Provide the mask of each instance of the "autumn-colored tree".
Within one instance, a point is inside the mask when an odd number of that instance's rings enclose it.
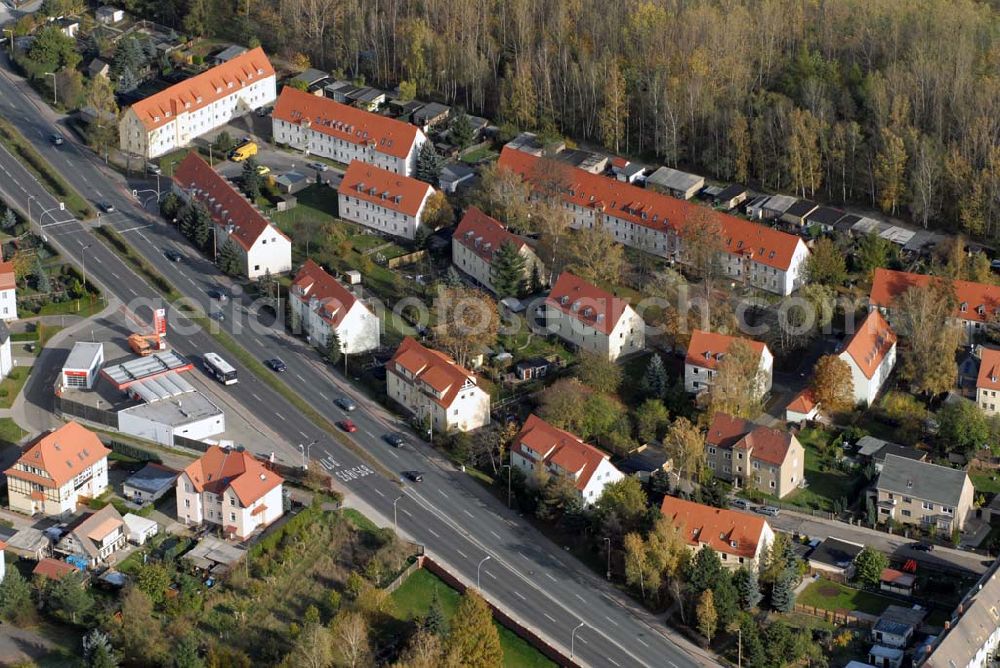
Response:
[[[454,214],[451,206],[443,192],[439,191],[434,191],[425,204],[422,219],[423,224],[433,229],[450,225],[454,219]]]
[[[570,215],[561,204],[545,201],[537,203],[534,210],[532,227],[539,235],[539,241],[536,251],[541,261],[548,270],[552,276],[559,275],[567,261],[567,245],[565,241],[570,231]]]
[[[460,366],[467,368],[472,357],[495,343],[499,327],[499,318],[496,303],[489,295],[478,289],[461,286],[440,287],[435,303],[438,326],[435,330],[435,339],[456,361]]]
[[[659,574],[653,566],[648,557],[645,542],[640,534],[636,532],[630,532],[624,538],[625,562],[625,575],[627,584],[633,587],[638,586],[643,600],[647,599],[647,591],[654,592],[658,590],[661,583]]]
[[[530,63],[522,57],[513,66],[509,65],[504,79],[505,83],[505,92],[501,105],[501,116],[520,128],[530,128],[535,126],[537,119],[537,98]]]
[[[662,437],[669,423],[669,412],[660,399],[652,398],[643,402],[636,410],[637,433],[641,442],[648,442],[656,440]]]
[[[613,394],[617,392],[623,379],[623,368],[606,356],[588,351],[582,351],[579,360],[574,369],[574,376],[587,386],[600,393]]]
[[[823,131],[823,123],[807,110],[793,109],[790,115],[790,136],[788,144],[789,159],[793,188],[804,197],[813,196],[820,185],[821,168],[820,138]]]
[[[625,76],[617,60],[609,59],[605,64],[604,103],[601,107],[599,121],[602,140],[605,146],[617,153],[620,151],[620,147],[625,131],[625,122],[628,114]]]
[[[707,589],[701,593],[696,608],[696,617],[699,631],[706,639],[710,643],[716,632],[718,619],[714,604],[713,593],[711,589]]]
[[[625,265],[624,246],[616,241],[610,232],[604,227],[603,223],[598,223],[594,227],[581,229],[571,235],[568,246],[569,263],[567,268],[581,278],[592,283],[599,282],[617,283],[620,279]]]
[[[749,166],[751,154],[749,126],[746,116],[742,113],[737,111],[732,114],[732,119],[727,129],[727,145],[729,152],[726,177],[738,183],[746,183],[749,176]]]
[[[393,664],[393,668],[438,668],[442,665],[443,657],[443,646],[441,636],[428,630],[420,630],[411,637],[399,661]]]
[[[962,340],[962,328],[950,321],[957,302],[953,287],[949,281],[942,279],[934,279],[926,286],[909,287],[895,302],[895,310],[898,315],[894,320],[895,329],[903,338],[900,371],[901,377],[909,382],[915,391],[931,394],[938,394],[952,389],[957,379],[957,368],[955,353]]]
[[[810,281],[830,286],[838,286],[843,284],[847,277],[847,270],[844,252],[829,238],[823,237],[815,242],[810,256],[806,264],[806,270]]]
[[[473,668],[499,668],[503,663],[503,653],[497,629],[489,606],[475,589],[469,588],[463,595],[452,621],[451,631],[445,641],[445,664],[449,666]]]
[[[560,428],[576,433],[581,429],[586,417],[585,410],[585,405],[593,391],[576,378],[560,378],[542,392],[538,397],[539,404],[538,415],[551,424]]]
[[[695,207],[690,212],[680,231],[681,256],[683,261],[690,269],[695,276],[702,280],[706,294],[711,294],[713,282],[721,271],[720,253],[724,251],[724,235],[721,222],[717,215],[707,208]]]
[[[529,200],[531,192],[528,183],[517,173],[496,163],[491,163],[482,170],[477,191],[474,198],[479,207],[487,214],[495,218],[515,231],[526,232],[533,230],[533,210]]]
[[[761,354],[752,348],[746,341],[737,339],[732,343],[719,364],[708,393],[710,413],[722,412],[730,415],[749,419],[758,416],[762,408],[762,397],[765,383],[761,366]]]
[[[905,144],[902,138],[888,128],[883,128],[881,132],[881,145],[875,160],[875,177],[879,204],[883,211],[895,215],[897,210],[905,195],[905,172],[907,157]]]
[[[663,440],[664,447],[671,458],[679,474],[684,475],[693,480],[698,480],[705,461],[704,436],[694,423],[682,417],[676,419],[669,428]]]
[[[326,642],[329,648],[325,651],[333,654],[333,658],[337,665],[352,668],[370,665],[371,652],[369,623],[364,614],[358,611],[342,610],[333,619],[328,630],[321,627],[326,637]],[[329,659],[324,658],[326,663],[318,663],[310,668],[322,668],[329,665]],[[322,638],[316,642],[322,643]]]
[[[815,367],[811,387],[815,401],[819,404],[821,410],[828,415],[849,410],[854,404],[854,391],[852,374],[849,364],[836,355],[825,355],[819,359]]]

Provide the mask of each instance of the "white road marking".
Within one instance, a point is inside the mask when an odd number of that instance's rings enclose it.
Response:
[[[300,374],[296,373],[295,372],[294,376],[300,380],[300,381],[304,383],[305,381],[305,380]]]
[[[437,534],[433,529],[427,528],[428,532],[435,537],[435,538],[440,539],[440,535]]]
[[[517,552],[519,556],[526,560],[528,560],[528,557],[522,552],[519,551]]]
[[[407,510],[404,508],[400,508],[400,512],[401,512],[407,516],[412,518],[412,514]]]
[[[527,599],[526,598],[518,592],[516,591],[512,592],[520,599],[523,601]]]
[[[329,401],[329,397],[321,392],[319,394],[324,400]]]
[[[120,278],[115,272],[111,271],[111,275],[117,280],[120,280]]]
[[[585,638],[578,634],[576,637],[579,641],[586,645],[589,644],[586,640]]]
[[[606,615],[606,619],[614,625],[617,626],[619,626],[620,625],[611,618],[607,616]]]
[[[488,571],[485,571],[488,576],[495,580],[497,579],[497,576]]]
[[[260,340],[260,339],[255,337],[254,339],[256,342],[260,347],[264,347],[264,345]]]
[[[545,574],[551,581],[556,582],[557,582],[556,578],[551,575],[551,574],[546,572]]]
[[[395,449],[390,449],[388,452],[398,459],[399,457],[399,455],[393,450]]]
[[[473,518],[475,517],[468,511],[469,510],[463,509],[463,510],[463,511],[468,517]]]
[[[578,594],[574,594],[580,601],[586,603],[585,599],[581,596]]]
[[[610,657],[606,657],[608,661],[615,665],[620,667],[621,664],[620,664],[616,661]]]
[[[262,402],[261,398],[255,393],[251,392],[251,396],[258,402]]]
[[[640,638],[637,637],[636,639],[639,643],[648,648],[649,646],[649,644],[644,641]]]
[[[491,530],[490,531],[490,532],[496,539],[501,540],[502,540],[501,536],[500,536],[495,532]]]
[[[448,495],[442,490],[439,489],[437,490],[443,497],[448,498]]]
[[[286,422],[286,418],[282,415],[279,413],[275,411],[274,414],[276,416],[281,420]]]
[[[464,558],[467,559],[470,557],[460,550],[456,549],[456,552]]]
[[[364,433],[371,438],[375,439],[377,437],[371,431],[367,430],[363,430]]]
[[[384,498],[386,496],[381,491],[376,488],[373,488],[374,490],[379,496]]]
[[[547,613],[543,613],[543,616],[547,618],[549,620],[554,623],[556,623],[557,620],[548,614]]]
[[[197,285],[195,281],[192,278],[188,277],[187,278],[188,282],[192,285],[197,287]]]
[[[304,438],[308,438],[308,435],[303,432],[300,429],[299,431],[300,435]]]

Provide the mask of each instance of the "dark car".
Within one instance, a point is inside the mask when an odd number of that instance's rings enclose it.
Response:
[[[404,471],[403,474],[406,478],[413,482],[423,482],[423,476],[421,472],[417,471]]]
[[[57,134],[53,134],[50,136],[50,140],[53,145],[58,146],[62,145],[64,143],[64,139],[61,135]]]
[[[356,432],[358,428],[354,422],[350,420],[337,421],[336,425],[341,429],[346,432],[351,433]]]
[[[164,254],[167,259],[173,262],[181,262],[183,259],[183,255],[178,251],[171,249],[167,249]]]
[[[278,372],[283,372],[287,370],[287,366],[281,359],[277,358],[273,358],[271,359],[265,360],[265,364],[273,371]]]
[[[220,302],[224,303],[228,300],[228,296],[223,292],[217,289],[212,289],[207,291],[208,296],[212,299],[216,299]]]
[[[404,439],[398,434],[392,433],[383,436],[383,438],[387,443],[396,448],[402,447],[405,443]]]
[[[349,398],[345,396],[342,396],[335,399],[334,403],[343,410],[348,411],[354,411],[356,408],[356,404]]]
[[[918,542],[910,543],[909,547],[913,550],[927,552],[931,552],[934,548],[933,544]]]
[[[105,213],[114,213],[116,209],[115,209],[114,205],[109,202],[105,201],[106,202],[102,202],[97,206]]]

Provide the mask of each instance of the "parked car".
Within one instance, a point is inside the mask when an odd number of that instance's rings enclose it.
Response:
[[[53,134],[50,136],[50,140],[53,145],[58,146],[62,145],[64,142],[64,138],[59,134]]]
[[[356,404],[349,398],[345,396],[339,396],[334,402],[337,406],[346,411],[354,411],[356,408]]]
[[[383,436],[384,440],[393,447],[398,448],[402,447],[405,443],[405,441],[399,434],[391,433]]]
[[[780,508],[773,506],[761,506],[756,508],[756,512],[768,516],[775,517],[780,514]]]
[[[223,303],[227,302],[228,298],[226,294],[220,290],[216,289],[212,289],[207,292],[209,297]]]
[[[271,171],[270,167],[263,165],[258,165],[257,170],[257,174],[262,176],[270,173]]]
[[[417,471],[404,471],[403,474],[405,477],[413,482],[423,482],[423,476],[421,472]]]
[[[162,175],[162,170],[160,166],[155,164],[149,163],[146,167],[147,173],[153,175]]]
[[[732,508],[743,510],[747,510],[750,508],[750,504],[747,500],[740,498],[733,498],[728,505]]]
[[[276,372],[283,372],[287,370],[287,365],[279,358],[270,358],[272,359],[265,360],[265,364],[272,370]]]
[[[105,213],[111,214],[115,212],[116,210],[113,204],[109,202],[105,201],[98,205],[101,210]]]
[[[169,249],[164,252],[165,257],[169,260],[173,262],[181,262],[183,259],[183,255],[179,252],[173,249]]]
[[[329,170],[329,166],[324,163],[318,162],[312,162],[307,165],[315,170],[321,172],[325,172]]]
[[[914,542],[909,545],[910,549],[917,551],[930,552],[934,550],[934,545],[929,543],[918,542]]]
[[[343,420],[336,423],[339,428],[348,433],[352,433],[357,431],[357,425],[350,420]]]

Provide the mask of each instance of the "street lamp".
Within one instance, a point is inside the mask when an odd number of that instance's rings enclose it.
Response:
[[[575,654],[575,635],[579,629],[586,625],[585,623],[581,622],[578,626],[574,628],[571,634],[571,658],[574,658]]]
[[[611,541],[610,537],[604,537],[604,540],[607,541],[607,567],[606,576],[609,581],[611,580]]]
[[[46,72],[45,75],[53,77],[53,104],[56,105],[57,103],[57,81],[55,73],[50,73]]]
[[[401,494],[393,501],[393,510],[394,528],[394,532],[398,534],[397,513],[397,505],[396,507],[397,502],[405,497],[405,495]]]
[[[300,450],[302,454],[302,468],[307,471],[308,465],[309,453],[312,446],[316,445],[319,440],[315,440],[310,443],[306,445],[300,444],[299,445]]]
[[[511,488],[512,468],[510,464],[501,464],[501,469],[507,468],[508,472],[508,485],[507,506],[509,510],[511,506]]]
[[[477,590],[481,590],[480,582],[481,568],[485,562],[491,559],[491,555],[488,555],[482,559],[477,566]]]
[[[82,241],[80,241],[81,247],[81,257],[83,277],[83,287],[85,295],[87,291],[86,257],[85,251],[93,246],[93,242],[84,245]]]

